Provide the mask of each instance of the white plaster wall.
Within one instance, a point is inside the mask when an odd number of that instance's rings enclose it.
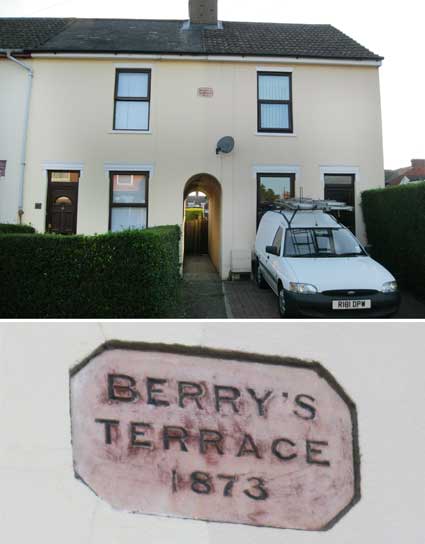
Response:
[[[23,132],[24,113],[28,83],[28,76],[25,70],[12,62],[3,58],[0,62],[0,160],[7,160],[6,177],[0,177],[0,222],[16,223],[18,219],[17,211],[18,211],[20,169]],[[28,66],[32,64],[31,60],[25,58],[25,62]]]
[[[425,477],[424,468],[425,436],[423,398],[425,371],[423,349],[424,323],[231,323],[111,323],[0,324],[0,523],[2,540],[11,544],[34,542],[70,544],[132,544],[139,542],[162,544],[258,544],[360,544],[424,544]],[[191,521],[123,513],[113,510],[73,476],[68,397],[68,369],[107,339],[177,343],[291,356],[318,360],[329,369],[357,404],[362,462],[362,500],[330,532],[310,533]]]
[[[108,60],[69,60],[34,59],[34,94],[29,135],[28,169],[25,196],[25,219],[32,222],[40,231],[44,231],[47,177],[42,165],[46,161],[84,163],[84,173],[80,181],[77,231],[88,235],[107,231],[109,207],[109,180],[104,171],[104,163],[153,164],[155,169],[150,181],[149,200],[149,225],[181,224],[183,193],[186,182],[195,174],[208,173],[216,177],[222,186],[222,277],[229,275],[231,250],[253,250],[255,240],[257,184],[253,168],[257,165],[296,165],[301,173],[296,183],[297,193],[302,186],[306,197],[323,198],[324,189],[320,174],[320,166],[349,166],[358,169],[356,202],[358,217],[358,234],[364,239],[364,228],[360,215],[360,192],[368,188],[384,186],[379,79],[378,69],[374,67],[300,65],[272,66],[267,68],[293,69],[294,136],[257,136],[257,66],[253,63],[179,61],[151,61],[152,76],[151,129],[149,134],[112,134],[115,69],[120,66],[147,67],[143,61],[115,62]],[[215,155],[217,139],[226,135],[233,135],[237,144],[230,156]],[[208,85],[214,89],[214,98],[197,97],[197,88]],[[43,202],[43,210],[34,210],[34,202]]]

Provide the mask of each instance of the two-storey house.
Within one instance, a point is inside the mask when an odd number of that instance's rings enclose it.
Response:
[[[192,0],[188,20],[47,19],[0,19],[0,161],[7,161],[5,175],[0,178],[0,220],[29,222],[40,231],[87,234],[184,222],[184,202],[190,193],[199,190],[208,196],[209,255],[223,279],[231,272],[249,272],[258,219],[273,200],[299,194],[316,198],[337,198],[355,206],[354,213],[342,219],[363,239],[364,229],[360,205],[360,193],[366,189],[384,186],[379,75],[380,58],[332,26],[237,22],[221,22],[217,14],[217,1]],[[230,153],[217,152],[217,142],[226,135],[233,138],[235,145]]]

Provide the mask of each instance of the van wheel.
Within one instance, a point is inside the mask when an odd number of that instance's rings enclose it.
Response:
[[[258,260],[257,259],[256,266],[255,274],[256,282],[257,286],[261,289],[265,289],[267,286],[267,284],[265,280],[261,271],[261,268]]]
[[[278,306],[279,314],[281,318],[288,317],[288,313],[287,306],[286,298],[284,289],[280,284],[278,294]]]

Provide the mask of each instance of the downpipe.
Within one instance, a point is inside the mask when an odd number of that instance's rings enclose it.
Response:
[[[24,203],[24,185],[25,179],[26,157],[27,140],[29,120],[31,96],[32,91],[33,71],[31,67],[19,60],[13,57],[10,50],[4,51],[7,59],[16,64],[27,71],[28,77],[27,90],[25,102],[24,117],[23,132],[21,154],[18,199],[18,212],[19,224],[22,224],[22,217],[24,214],[23,201]]]

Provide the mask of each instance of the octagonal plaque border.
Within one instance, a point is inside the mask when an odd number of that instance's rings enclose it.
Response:
[[[175,344],[124,341],[118,340],[108,340],[99,346],[80,362],[69,369],[69,407],[71,426],[71,446],[73,436],[72,421],[71,379],[96,357],[106,351],[117,350],[164,353],[235,361],[246,363],[253,363],[307,369],[316,373],[318,377],[324,379],[331,388],[335,391],[348,407],[351,418],[352,428],[354,491],[353,499],[322,528],[313,530],[276,527],[276,529],[309,532],[323,532],[331,529],[361,500],[361,479],[358,422],[356,405],[344,389],[327,369],[320,362],[304,360],[296,358],[245,352]],[[97,497],[101,498],[96,492],[78,473],[75,467],[74,451],[73,453],[73,462],[74,476],[90,489]],[[252,527],[256,525],[225,521],[204,520],[196,518],[196,521],[215,523],[246,525]],[[172,515],[137,512],[139,514],[163,517],[173,517],[174,519],[193,520],[192,518],[186,518]],[[269,526],[265,528],[274,528]]]

